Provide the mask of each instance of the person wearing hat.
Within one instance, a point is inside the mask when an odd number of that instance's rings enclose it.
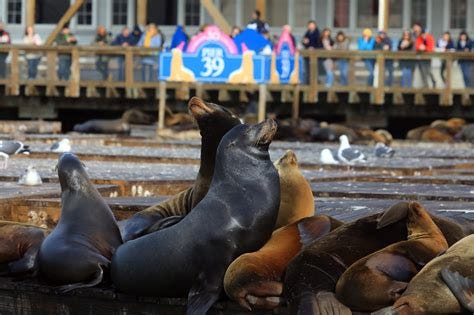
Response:
[[[367,28],[363,30],[362,36],[358,40],[358,50],[365,51],[370,51],[374,50],[375,46],[375,39],[372,35],[372,33],[371,29]],[[367,83],[369,86],[373,86],[374,80],[374,75],[375,59],[364,59],[364,62],[366,67],[369,72],[368,80]]]
[[[375,50],[391,51],[393,46],[393,43],[391,39],[390,39],[385,31],[381,30],[381,32],[380,30],[376,39]],[[393,72],[394,68],[392,59],[385,59],[385,70],[387,73],[387,77],[385,81],[385,86],[391,86],[393,82]]]
[[[4,24],[0,21],[0,45],[6,45],[11,43],[11,40],[10,35],[5,29],[5,28]],[[6,58],[7,60],[8,53],[0,53],[0,78],[5,78],[6,76],[6,68],[7,70],[6,62]]]
[[[429,33],[418,23],[414,23],[412,29],[414,34],[416,38],[415,43],[415,48],[416,52],[421,53],[429,53],[434,51],[435,47],[435,40],[433,36]],[[431,60],[426,59],[417,61],[417,65],[420,70],[422,80],[424,87],[428,87],[428,77],[430,78],[434,89],[436,86],[436,82],[432,73],[431,68]]]

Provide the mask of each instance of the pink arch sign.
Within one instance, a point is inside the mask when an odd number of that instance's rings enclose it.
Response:
[[[195,53],[199,48],[202,45],[206,42],[213,41],[221,43],[227,50],[231,54],[238,54],[238,49],[234,42],[228,35],[221,31],[216,25],[211,25],[206,27],[205,31],[198,34],[191,39],[188,45],[186,52],[189,53]]]

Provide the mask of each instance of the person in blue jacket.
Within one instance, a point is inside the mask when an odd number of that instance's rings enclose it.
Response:
[[[187,47],[187,44],[189,40],[189,38],[185,31],[183,26],[179,25],[178,25],[174,34],[171,40],[170,49],[173,49],[177,47],[183,42],[185,43],[183,49],[185,51]]]
[[[135,42],[134,36],[131,33],[129,28],[128,27],[124,27],[119,35],[117,35],[115,39],[112,41],[112,45],[117,46],[126,47],[130,46],[134,46]],[[125,61],[125,56],[120,54],[117,58],[118,66],[118,80],[120,81],[124,81],[125,77],[124,65]]]
[[[358,40],[358,50],[365,51],[370,51],[374,50],[375,46],[375,39],[372,35],[372,31],[368,28],[367,28],[363,30],[362,36]],[[368,80],[367,83],[369,86],[373,86],[374,80],[374,75],[375,59],[364,59],[364,62],[366,67],[369,72]]]
[[[472,61],[465,59],[459,59],[458,62],[461,69],[466,89],[474,86],[470,76]],[[468,35],[466,31],[462,31],[459,36],[456,48],[457,52],[470,52],[473,47],[473,43]]]

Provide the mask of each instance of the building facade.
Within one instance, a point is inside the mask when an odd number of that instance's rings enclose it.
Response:
[[[266,18],[275,33],[278,33],[282,25],[289,24],[293,26],[295,35],[300,36],[304,31],[307,21],[311,19],[316,20],[321,28],[328,27],[335,30],[343,30],[353,36],[359,35],[362,29],[368,27],[376,29],[378,16],[379,0],[266,0]],[[390,0],[389,34],[397,38],[402,30],[410,27],[416,21],[421,23],[437,37],[446,30],[451,31],[455,37],[460,30],[465,29],[474,36],[474,0]],[[104,24],[112,33],[117,34],[124,25],[132,26],[137,22],[136,11],[136,0],[86,0],[85,4],[73,18],[70,24],[82,44],[87,44],[92,41],[96,27]],[[194,33],[199,25],[213,22],[198,0],[147,0],[146,21],[156,23],[169,37],[173,32],[176,24],[186,25],[189,33]],[[36,0],[35,21],[37,31],[45,38],[74,0]],[[6,23],[15,43],[21,41],[26,24],[26,0],[0,0],[0,19]],[[231,25],[245,26],[256,6],[257,0],[213,0]]]

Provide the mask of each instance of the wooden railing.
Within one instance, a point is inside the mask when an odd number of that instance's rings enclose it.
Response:
[[[136,98],[148,96],[144,91],[153,91],[153,95],[159,102],[159,127],[163,126],[164,109],[167,90],[174,90],[176,98],[186,99],[192,93],[203,97],[210,90],[217,90],[225,95],[230,91],[240,91],[240,98],[246,98],[246,92],[254,92],[259,94],[259,102],[258,115],[260,120],[265,117],[265,107],[267,99],[267,92],[280,92],[281,97],[292,101],[292,116],[296,119],[299,115],[299,106],[302,94],[305,102],[316,103],[321,93],[327,93],[327,100],[337,102],[338,94],[345,93],[354,96],[366,92],[371,96],[370,103],[383,105],[386,95],[414,94],[416,99],[422,100],[424,95],[439,94],[439,104],[448,106],[453,104],[453,95],[458,94],[469,100],[474,93],[474,88],[453,87],[453,71],[456,60],[470,60],[474,69],[474,53],[449,52],[445,53],[388,52],[376,51],[342,51],[304,50],[299,53],[309,64],[308,81],[297,85],[262,84],[246,85],[199,83],[161,82],[156,81],[145,82],[139,78],[140,60],[146,56],[153,56],[158,59],[159,50],[133,47],[63,46],[54,47],[15,45],[0,45],[0,54],[10,53],[8,72],[6,78],[0,78],[0,94],[3,87],[4,95],[35,95],[77,97],[117,97]],[[419,61],[437,59],[446,62],[446,84],[432,88],[420,87],[401,87],[395,83],[389,87],[384,84],[385,75],[384,66],[387,59],[397,63],[403,60]],[[348,86],[340,85],[336,79],[334,86],[328,87],[317,81],[321,78],[318,65],[320,60],[326,58],[348,60]],[[23,56],[29,52],[43,55],[41,70],[38,79],[28,79],[26,61]],[[94,71],[97,56],[110,56],[109,68],[113,71],[104,81],[84,74]],[[57,73],[58,58],[59,54],[70,54],[71,62],[70,80],[58,80]],[[377,67],[373,86],[367,86],[366,81],[368,73],[363,64],[363,59],[375,59]],[[117,62],[119,58],[124,61],[124,77],[122,81],[117,80]],[[105,90],[105,93],[97,93],[98,89]],[[156,68],[154,78],[158,77]]]

